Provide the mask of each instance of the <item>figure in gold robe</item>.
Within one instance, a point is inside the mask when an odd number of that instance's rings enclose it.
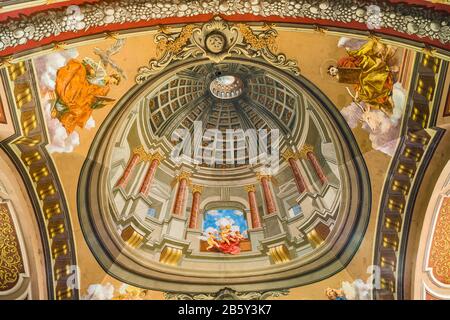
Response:
[[[88,57],[81,62],[74,59],[68,61],[68,63],[57,71],[55,90],[57,99],[52,110],[52,118],[56,118],[62,123],[68,134],[72,133],[77,126],[83,128],[94,110],[105,106],[105,104],[115,100],[106,97],[110,89],[111,84],[119,84],[120,78],[117,74],[107,75],[105,70],[100,63],[97,64]]]
[[[358,50],[351,50],[347,51],[348,57],[343,58],[338,61],[337,66],[330,66],[328,69],[328,74],[336,79],[341,83],[353,84],[356,93],[354,97],[357,101],[362,101],[372,108],[381,110],[388,115],[392,115],[393,105],[391,97],[394,83],[394,74],[399,71],[397,67],[390,67],[390,62],[397,51],[390,46],[385,45],[374,39],[371,39]]]

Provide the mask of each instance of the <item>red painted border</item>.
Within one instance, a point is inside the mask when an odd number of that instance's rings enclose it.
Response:
[[[24,51],[57,42],[62,42],[80,37],[80,35],[85,36],[105,33],[108,31],[115,31],[135,29],[160,25],[180,24],[189,23],[201,23],[209,21],[213,18],[214,14],[204,14],[190,17],[176,17],[157,19],[149,21],[132,22],[121,24],[111,24],[106,26],[91,28],[85,32],[65,32],[57,36],[46,38],[40,41],[29,40],[26,44],[8,48],[0,52],[0,57],[11,55]],[[347,23],[318,19],[272,16],[266,17],[258,16],[251,14],[238,14],[229,16],[225,15],[220,15],[224,20],[236,22],[259,22],[288,23],[312,25],[317,25],[323,27],[339,27],[361,31],[368,31],[366,24],[355,22]],[[432,40],[428,38],[421,38],[415,35],[410,35],[388,28],[376,29],[376,33],[393,36],[403,39],[407,39],[445,50],[450,51],[450,44],[444,44],[437,40]],[[92,3],[100,1],[98,0],[73,0],[66,3],[64,1],[65,6],[61,7],[56,4],[15,11],[10,14],[16,14],[16,16],[8,14],[8,17],[20,17],[21,14],[30,14],[38,12],[38,9],[64,8],[71,4]],[[411,2],[418,2],[424,4],[424,0],[412,0]],[[444,5],[449,13],[450,11],[450,6]],[[391,2],[399,3],[399,0],[391,0]],[[435,3],[432,7],[437,7]],[[426,3],[430,5],[433,3]]]
[[[432,8],[436,10],[440,10],[448,12],[450,12],[450,5],[448,4],[438,3],[434,3],[430,1],[422,0],[387,0],[389,1],[384,1],[394,4],[400,4],[415,5],[430,8]]]

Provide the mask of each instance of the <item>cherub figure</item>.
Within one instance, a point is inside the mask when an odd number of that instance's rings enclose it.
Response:
[[[207,246],[206,250],[209,250],[215,247],[215,248],[219,248],[219,243],[217,242],[217,238],[214,232],[208,232],[208,236],[206,240],[208,244],[208,248]]]
[[[221,240],[227,244],[228,245],[230,245],[231,229],[231,225],[223,225],[225,226],[221,226],[220,237],[221,235]]]
[[[325,291],[325,293],[329,300],[347,300],[342,290],[332,289],[334,288],[327,288]]]
[[[239,230],[237,230],[232,233],[231,238],[233,242],[240,242],[240,241],[245,239],[245,237],[241,234]]]

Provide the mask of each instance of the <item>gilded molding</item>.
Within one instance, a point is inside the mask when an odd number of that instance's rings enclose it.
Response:
[[[294,160],[298,158],[298,156],[295,152],[290,149],[287,149],[282,155],[285,160],[288,161],[290,159],[294,159]]]
[[[450,284],[450,239],[449,235],[450,231],[450,197],[444,197],[437,220],[433,236],[429,259],[429,265],[432,269],[433,274],[438,281],[445,284]]]
[[[6,291],[13,288],[19,280],[21,274],[25,272],[25,270],[20,246],[12,218],[6,204],[0,204],[0,291]]]
[[[169,246],[166,246],[162,251],[160,257],[160,262],[164,264],[175,266],[176,266],[181,259],[182,255],[182,251],[181,249]]]
[[[402,273],[405,269],[405,249],[401,244],[412,218],[411,217],[419,186],[430,158],[428,155],[434,152],[438,142],[443,133],[441,129],[435,127],[435,115],[439,109],[434,101],[441,93],[442,88],[436,85],[436,81],[429,81],[430,73],[441,82],[447,70],[447,63],[435,57],[425,54],[417,54],[416,60],[415,71],[411,80],[411,89],[414,93],[407,105],[409,109],[405,110],[402,121],[407,124],[402,129],[400,136],[404,136],[398,146],[385,180],[378,212],[379,217],[374,250],[374,264],[383,266],[384,270],[381,275],[381,289],[374,289],[374,298],[379,299],[404,299],[404,278]]]
[[[18,156],[17,163],[22,163],[23,167],[30,177],[30,183],[29,188],[33,193],[36,200],[39,205],[37,208],[42,212],[42,223],[46,226],[48,255],[49,263],[53,264],[52,272],[48,274],[53,283],[51,296],[57,299],[72,299],[78,297],[78,289],[68,287],[67,279],[69,275],[70,265],[76,265],[76,258],[71,230],[70,216],[64,200],[64,195],[52,162],[45,147],[48,142],[45,129],[40,112],[42,112],[33,79],[33,69],[30,61],[22,61],[8,67],[5,74],[10,83],[11,89],[10,95],[19,125],[17,135],[5,146]]]
[[[179,181],[180,181],[184,179],[188,182],[190,181],[190,178],[192,174],[189,172],[185,171],[181,171],[177,176],[176,178],[178,182]]]
[[[192,185],[192,194],[196,193],[197,192],[201,194],[203,191],[204,187],[199,185],[194,185],[196,184]]]
[[[289,251],[285,245],[283,244],[269,248],[269,254],[275,264],[279,264],[289,262],[291,259]]]
[[[130,225],[124,229],[123,229],[121,233],[121,237],[125,242],[126,243],[133,248],[136,248],[143,242],[144,238],[134,227]]]
[[[265,300],[269,298],[275,298],[285,296],[289,294],[289,290],[285,289],[266,291],[240,292],[227,288],[225,288],[215,293],[202,293],[198,294],[184,293],[165,293],[164,295],[165,299],[170,300]]]

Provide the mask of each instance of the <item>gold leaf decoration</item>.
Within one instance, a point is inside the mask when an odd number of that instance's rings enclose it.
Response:
[[[174,54],[178,54],[188,42],[193,32],[195,25],[187,25],[182,28],[180,34],[176,38],[168,37],[160,37],[157,41],[157,53],[160,55],[166,52]]]
[[[277,35],[276,31],[272,27],[268,27],[266,31],[257,35],[256,35],[248,25],[241,23],[240,22],[237,26],[243,37],[246,42],[250,45],[252,49],[257,50],[261,50],[267,47],[267,48],[273,52],[277,51],[276,39]]]
[[[445,284],[450,284],[450,213],[450,197],[443,198],[443,200],[434,232],[432,244],[430,252],[429,265],[432,269],[434,275],[437,280]]]
[[[24,266],[17,236],[13,223],[12,218],[5,203],[0,205],[0,291],[5,291],[13,288],[18,281],[20,274],[24,272]]]

